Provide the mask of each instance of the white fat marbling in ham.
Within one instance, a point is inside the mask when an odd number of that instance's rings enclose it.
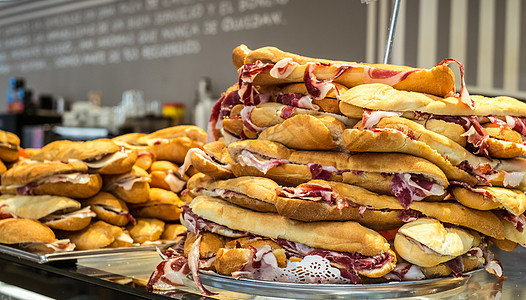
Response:
[[[133,185],[138,182],[147,182],[149,179],[149,177],[145,176],[142,176],[138,177],[132,178],[117,182],[114,184],[114,188],[118,187],[122,187],[123,189],[128,191],[132,189]]]
[[[106,156],[99,160],[92,162],[81,161],[85,164],[90,168],[95,169],[101,168],[114,162],[120,159],[126,158],[128,155],[128,153],[121,151],[119,151],[112,154]]]
[[[272,168],[279,165],[290,162],[287,160],[283,159],[261,160],[257,159],[254,154],[247,150],[242,150],[238,158],[239,163],[243,166],[251,166],[257,168],[261,173],[265,174]]]
[[[53,183],[57,183],[66,182],[77,184],[85,184],[90,182],[90,174],[80,173],[72,173],[70,174],[59,174],[47,177],[37,182],[37,184]]]
[[[20,247],[25,248],[31,248],[33,249],[37,247],[42,247],[42,246],[54,252],[69,252],[74,250],[76,246],[73,242],[72,244],[69,239],[61,239],[51,243],[26,243],[20,244]]]
[[[182,180],[175,175],[172,171],[169,171],[164,179],[164,180],[169,186],[171,191],[176,192],[180,192],[186,184],[186,181]]]
[[[292,58],[283,58],[275,64],[274,65],[270,71],[270,75],[275,78],[281,79],[283,78],[287,78],[294,70],[299,64],[293,61]]]
[[[83,208],[66,214],[52,214],[40,219],[43,223],[53,222],[66,219],[69,218],[83,218],[96,217],[96,215],[92,210],[91,212],[90,206],[87,206]]]
[[[364,128],[371,128],[375,126],[382,118],[389,117],[400,117],[402,114],[402,112],[380,111],[373,111],[364,109],[361,126]]]
[[[411,73],[415,72],[415,70],[401,71],[388,70],[380,68],[363,65],[356,65],[365,68],[362,74],[364,83],[381,83],[386,84],[392,86],[398,83],[406,78]]]
[[[251,131],[258,132],[258,133],[264,130],[267,127],[260,127],[254,124],[251,119],[251,113],[255,106],[246,106],[241,110],[240,115],[243,121],[243,124],[246,129]]]
[[[314,70],[316,69],[317,65],[316,63],[307,63],[307,67],[305,71],[304,78],[304,82],[310,95],[315,99],[318,100],[325,98],[328,93],[331,89],[336,89],[332,81],[334,79],[319,81],[314,74]]]

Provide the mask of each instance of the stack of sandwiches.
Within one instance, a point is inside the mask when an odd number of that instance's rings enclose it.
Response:
[[[238,81],[223,94],[211,111],[207,143],[201,147],[189,150],[179,170],[181,176],[191,168],[200,173],[191,177],[183,194],[190,204],[182,208],[181,221],[188,231],[186,239],[163,253],[164,260],[152,274],[148,286],[154,289],[169,289],[183,282],[189,272],[203,294],[212,294],[199,281],[200,272],[213,272],[237,278],[310,283],[370,283],[425,279],[452,275],[457,276],[481,267],[500,277],[503,273],[499,262],[493,258],[490,247],[511,251],[518,245],[526,246],[524,229],[526,205],[526,165],[524,139],[526,132],[526,104],[509,97],[491,98],[469,95],[464,83],[462,63],[447,59],[430,69],[419,69],[402,66],[369,64],[309,58],[270,47],[251,50],[242,45],[233,50],[233,63],[238,72]],[[462,73],[460,93],[456,92],[454,75],[448,65],[457,62]],[[312,269],[312,274],[297,277],[297,271]],[[314,272],[314,266],[325,266],[321,272]]]
[[[0,242],[37,251],[66,251],[157,244],[178,240],[184,228],[179,221],[181,209],[185,204],[180,196],[193,172],[193,167],[180,177],[178,170],[189,148],[200,148],[206,142],[206,132],[195,126],[174,126],[149,134],[128,134],[109,139],[100,139],[83,142],[62,140],[52,142],[39,149],[19,150],[19,139],[12,133],[0,132],[0,158],[7,166],[1,170],[0,199]],[[17,233],[4,239],[3,235]]]

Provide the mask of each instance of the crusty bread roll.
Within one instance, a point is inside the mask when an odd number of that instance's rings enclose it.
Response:
[[[88,167],[80,161],[74,161],[67,163],[63,163],[59,161],[50,161],[46,162],[36,162],[21,164],[11,168],[2,175],[2,185],[0,188],[1,193],[18,194],[53,195],[76,198],[86,198],[94,195],[99,192],[102,186],[102,178],[97,174],[88,174]]]
[[[158,188],[151,188],[149,191],[149,197],[148,201],[141,203],[131,204],[132,213],[134,216],[148,218],[156,218],[165,221],[174,221],[179,219],[181,208],[185,203],[178,197],[176,193],[166,190]]]
[[[367,256],[371,256],[389,251],[389,243],[378,233],[351,221],[345,222],[321,222],[307,223],[291,220],[276,214],[251,211],[219,199],[206,196],[197,196],[190,205],[193,212],[205,219],[236,230],[250,232],[254,234],[275,239],[280,238],[305,244],[312,247],[344,252],[359,253]]]
[[[150,175],[151,179],[150,186],[153,187],[160,188],[174,192],[179,192],[186,186],[186,181],[190,178],[186,175],[180,176],[178,172],[179,167],[173,163],[168,161],[155,161],[150,168]]]
[[[321,62],[316,67],[313,72],[318,80],[323,80],[334,78],[336,74],[340,74],[334,80],[334,82],[350,87],[371,82],[388,82],[388,79],[396,75],[398,79],[390,82],[395,88],[403,90],[415,91],[443,96],[450,94],[455,92],[454,79],[453,73],[446,65],[440,64],[430,69],[417,69],[404,66],[359,63],[336,61],[306,57],[291,53],[286,52],[274,47],[264,47],[251,51],[242,46],[244,50],[234,50],[233,55],[244,57],[244,59],[236,57],[232,60],[238,64],[242,61],[246,64],[253,63],[257,61],[276,63],[285,58],[291,58],[293,62],[299,64],[286,78],[276,78],[271,76],[268,71],[260,73],[254,80],[254,84],[276,84],[290,82],[303,82],[305,70],[308,63]],[[342,70],[340,65],[347,65],[352,67]],[[241,67],[236,65],[237,68]]]
[[[360,186],[379,193],[391,194],[391,181],[394,173],[409,173],[423,177],[444,187],[448,185],[447,179],[443,172],[434,164],[424,159],[409,155],[394,153],[387,153],[377,154],[367,153],[352,155],[340,152],[324,151],[295,151],[275,142],[260,140],[243,140],[229,145],[228,150],[235,163],[232,167],[233,173],[237,176],[262,176],[273,179],[279,184],[286,186],[294,186],[314,179],[313,172],[317,170],[316,166],[327,168],[315,176],[322,176],[331,181],[341,181]]]
[[[202,148],[206,140],[206,132],[200,128],[194,125],[180,125],[162,129],[137,139],[139,143],[148,145],[150,150],[155,156],[157,160],[166,160],[171,161],[177,164],[183,164],[187,152],[192,148]]]
[[[354,87],[343,93],[340,98],[340,108],[343,114],[347,116],[345,106],[349,105],[374,110],[430,113],[438,115],[469,116],[513,116],[522,117],[526,116],[526,104],[514,98],[501,96],[493,98],[476,95],[469,95],[476,104],[475,109],[471,109],[467,106],[462,104],[458,98],[454,97],[449,97],[443,98],[415,92],[410,92],[402,91],[387,85],[378,83],[366,84]]]
[[[50,228],[38,221],[29,219],[15,218],[0,219],[0,243],[5,244],[34,243],[34,242],[41,243],[50,243],[56,240],[54,232]]]
[[[119,146],[110,139],[97,139],[84,142],[62,141],[55,141],[44,146],[40,152],[32,157],[32,159],[41,161],[48,160],[58,160],[66,162],[73,160],[79,160],[84,162],[91,170],[96,171],[101,174],[118,174],[128,172],[134,164],[137,158],[137,150],[127,150]]]
[[[98,218],[110,224],[118,226],[123,226],[127,225],[130,221],[134,222],[134,219],[130,213],[128,208],[126,204],[123,200],[119,199],[112,194],[107,192],[100,192],[96,195],[88,199],[82,201],[83,205],[89,205]]]
[[[316,117],[330,116],[336,119],[348,127],[352,127],[358,122],[361,117],[357,118],[350,118],[345,116],[309,109],[288,106],[280,103],[272,102],[259,104],[251,109],[250,114],[250,122],[251,122],[258,127],[265,128],[283,123],[288,118],[299,115],[310,115]],[[282,112],[287,110],[291,110],[285,115]]]
[[[154,241],[159,240],[164,230],[165,224],[163,221],[157,219],[151,218],[137,218],[136,224],[132,225],[130,224],[126,227],[134,241],[137,243],[143,243],[149,241]]]
[[[141,144],[148,145],[164,139],[171,139],[181,137],[187,137],[196,142],[202,144],[206,143],[206,132],[202,129],[197,126],[193,125],[179,125],[158,130],[152,133],[137,138],[137,142]]]
[[[232,160],[227,148],[223,142],[219,141],[215,141],[206,144],[203,146],[203,150],[199,149],[192,149],[188,152],[183,168],[186,169],[189,163],[199,172],[203,173],[215,179],[226,179],[233,176],[231,169]]]
[[[109,245],[106,247],[111,248],[128,247],[132,246],[134,242],[129,233],[127,230],[123,230],[121,235],[115,237],[115,240]]]
[[[13,162],[17,160],[20,156],[19,151],[20,141],[19,137],[15,134],[6,131],[0,130],[0,161],[7,162]]]
[[[277,198],[276,207],[279,213],[289,218],[305,221],[334,220],[353,220],[373,229],[380,230],[394,229],[403,224],[405,214],[415,218],[422,217],[434,218],[442,222],[456,225],[475,230],[485,235],[503,239],[505,235],[504,227],[498,217],[492,212],[475,210],[453,202],[439,202],[419,201],[413,202],[409,205],[408,210],[404,209],[399,200],[392,196],[378,195],[358,187],[342,183],[317,180],[308,182],[317,185],[321,184],[329,187],[340,197],[353,201],[356,205],[343,206],[340,211],[336,206],[331,206],[325,203],[281,197]]]
[[[332,116],[326,116],[316,117],[309,115],[297,115],[283,121],[283,123],[266,128],[258,135],[258,139],[267,140],[278,142],[290,148],[302,150],[331,150],[341,147],[341,138],[345,125]]]
[[[81,203],[71,198],[51,195],[39,195],[35,196],[25,195],[17,195],[5,194],[0,196],[0,206],[2,207],[1,211],[5,213],[12,213],[21,218],[33,219],[37,220],[54,213],[78,210],[81,206]]]
[[[397,117],[387,117],[380,120],[375,127],[378,128],[388,128],[397,130],[403,132],[414,140],[425,143],[449,160],[455,167],[465,161],[475,168],[481,165],[487,165],[495,169],[499,168],[502,169],[506,168],[505,163],[501,160],[491,160],[484,157],[476,156],[457,143],[442,135],[426,129],[424,126],[405,118]]]
[[[394,246],[398,254],[405,260],[411,263],[424,267],[433,267],[439,264],[453,259],[468,252],[471,248],[480,244],[481,238],[475,233],[456,227],[445,227],[438,221],[434,219],[423,218],[408,223],[399,228],[394,240]]]
[[[91,211],[90,206],[71,212],[63,214],[55,214],[49,215],[41,219],[43,223],[53,229],[69,231],[76,231],[81,230],[87,227],[90,223],[93,217],[97,215]]]
[[[477,186],[476,190],[481,192],[471,191],[461,187],[455,187],[450,190],[456,200],[462,204],[468,207],[480,210],[487,210],[504,209],[517,216],[523,214],[526,210],[526,196],[523,191],[499,187],[481,186]]]
[[[257,211],[268,212],[276,212],[276,189],[278,188],[278,184],[272,180],[265,177],[245,176],[225,180],[221,180],[208,183],[205,187],[199,194],[203,194],[220,198],[240,206]]]
[[[102,190],[113,194],[120,199],[128,203],[139,203],[148,201],[150,188],[149,181],[150,183],[150,176],[144,169],[134,166],[133,166],[131,170],[127,173],[115,175],[110,175],[104,176],[104,185]]]
[[[67,233],[62,233],[76,245],[76,249],[81,250],[87,250],[103,248],[108,246],[114,242],[116,237],[120,236],[123,232],[122,228],[115,226],[109,224],[103,221],[99,220],[89,226],[82,231]]]
[[[165,228],[161,236],[161,239],[167,241],[173,241],[183,237],[182,235],[186,236],[187,228],[180,224],[167,224],[169,223],[165,224]]]
[[[491,123],[485,123],[480,125],[487,131],[489,137],[490,137],[501,140],[516,143],[522,143],[522,137],[520,133],[514,130],[508,126],[501,126]]]
[[[477,179],[466,172],[453,165],[450,161],[445,158],[425,143],[413,140],[399,131],[392,130],[378,131],[351,129],[346,129],[343,134],[343,143],[346,149],[352,152],[380,152],[384,153],[391,152],[400,152],[421,157],[433,163],[441,169],[446,175],[448,179],[460,181],[473,185],[477,184]]]
[[[199,235],[202,236],[201,241],[199,247],[199,258],[204,259],[214,257],[221,248],[225,247],[226,242],[230,239],[223,236],[209,232],[204,232]],[[192,246],[197,238],[194,233],[188,231],[187,237],[184,244],[184,254],[187,258]]]

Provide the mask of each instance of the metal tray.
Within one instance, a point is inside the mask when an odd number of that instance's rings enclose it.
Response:
[[[115,255],[124,253],[149,251],[148,252],[156,251],[156,247],[162,249],[171,244],[166,244],[142,246],[135,246],[115,248],[105,248],[90,250],[75,250],[67,252],[56,252],[52,253],[44,252],[32,252],[14,247],[0,244],[0,252],[35,262],[40,263],[46,263],[58,261],[75,260],[82,258]]]
[[[301,298],[322,299],[335,299],[344,298],[346,299],[354,297],[361,299],[376,299],[393,298],[418,297],[433,294],[442,293],[448,297],[462,292],[473,273],[484,269],[477,269],[470,272],[465,273],[466,277],[449,277],[412,281],[393,282],[378,284],[309,284],[278,282],[274,282],[246,279],[237,279],[227,276],[205,272],[200,273],[200,278],[202,283],[213,291],[224,290],[259,296],[297,299]]]

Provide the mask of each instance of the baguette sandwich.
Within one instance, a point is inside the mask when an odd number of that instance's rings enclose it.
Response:
[[[178,171],[180,167],[168,161],[156,161],[151,165],[150,172],[150,176],[151,180],[150,185],[152,187],[160,188],[177,193],[184,189],[186,182],[189,178],[187,175],[180,176]]]
[[[34,251],[45,252],[53,252],[72,251],[76,246],[68,240],[57,240],[53,231],[47,226],[36,220],[19,218],[0,219],[0,243],[3,244],[14,245]]]
[[[31,157],[32,160],[42,161],[51,160],[57,160],[67,162],[74,160],[82,161],[93,171],[103,174],[120,174],[129,171],[137,159],[137,151],[133,150],[128,150],[123,147],[118,146],[116,143],[109,139],[99,139],[83,142],[78,142],[62,140],[52,142],[43,147],[39,152]]]
[[[119,226],[124,226],[130,223],[136,223],[134,218],[129,211],[128,207],[124,201],[116,197],[112,194],[107,192],[100,192],[96,195],[88,199],[83,200],[82,203],[83,205],[90,206],[92,210],[96,215],[97,218],[106,222],[112,225]]]
[[[394,247],[398,255],[405,261],[416,266],[420,267],[427,278],[442,276],[452,272],[456,276],[462,276],[463,272],[485,265],[488,272],[492,273],[502,278],[502,267],[498,261],[494,260],[487,243],[484,238],[474,232],[456,227],[452,226],[446,226],[438,221],[431,219],[419,219],[403,225],[398,231],[394,239]]]
[[[424,199],[431,200],[441,200],[445,195],[448,182],[443,172],[431,162],[414,156],[394,153],[384,154],[376,154],[368,153],[352,155],[340,152],[318,151],[297,151],[289,149],[278,143],[261,140],[245,140],[230,144],[228,149],[234,162],[232,166],[233,173],[238,177],[243,176],[261,176],[269,178],[284,186],[294,186],[312,179],[320,179],[343,182],[359,186],[381,194],[395,195],[406,208],[411,202]],[[410,194],[405,192],[409,190]]]
[[[205,196],[199,196],[181,213],[181,222],[190,230],[183,251],[176,252],[161,265],[168,266],[167,262],[178,261],[182,264],[169,264],[170,267],[158,268],[151,276],[148,286],[152,288],[169,288],[164,279],[171,278],[171,282],[176,281],[178,276],[191,272],[196,283],[203,294],[212,294],[201,285],[199,278],[199,269],[212,270],[224,275],[264,280],[279,280],[279,274],[292,263],[305,260],[305,263],[314,260],[326,263],[324,271],[337,273],[330,278],[322,273],[312,274],[311,282],[361,282],[370,278],[377,278],[386,274],[395,267],[396,259],[386,240],[381,235],[354,222],[323,222],[305,223],[291,220],[272,213],[255,212],[216,198]]]
[[[248,176],[244,176],[235,178],[210,182],[196,192],[199,195],[205,195],[222,199],[236,205],[257,211],[266,212],[276,212],[276,189],[278,188],[278,184],[272,180],[264,177]]]
[[[192,148],[202,148],[207,138],[206,132],[198,127],[193,125],[180,125],[162,129],[147,135],[138,138],[137,143],[148,145],[150,150],[154,155],[157,160],[166,160],[178,164],[183,164],[187,152]]]
[[[40,162],[34,161],[30,163],[20,164],[11,168],[1,176],[1,182],[0,191],[5,194],[36,195],[53,195],[77,198],[87,198],[92,196],[99,192],[102,186],[102,177],[98,174],[88,173],[88,168],[84,163],[77,161],[66,163],[55,161]]]
[[[104,183],[102,190],[113,194],[118,198],[128,203],[139,203],[148,201],[150,186],[149,184],[150,178],[149,174],[143,169],[136,166],[133,166],[129,172],[116,175],[107,175],[103,177]]]
[[[277,192],[276,208],[279,214],[289,218],[307,222],[332,220],[337,221],[353,220],[375,230],[389,230],[398,228],[403,224],[421,218],[431,218],[480,232],[481,234],[502,240],[505,236],[505,230],[499,218],[492,211],[483,211],[469,208],[454,202],[448,201],[433,202],[427,201],[419,201],[411,202],[408,207],[404,207],[395,197],[384,195],[379,195],[359,187],[343,183],[319,180],[313,180],[307,183],[302,184],[294,188],[288,187],[278,187]]]
[[[132,214],[137,217],[144,218],[156,218],[165,221],[174,221],[179,220],[181,209],[184,203],[178,196],[176,193],[160,188],[151,188],[149,191],[149,197],[148,201],[141,203],[131,204]]]
[[[6,194],[0,196],[0,214],[7,216],[11,215],[11,217],[38,220],[49,227],[53,229],[72,231],[81,230],[90,224],[91,220],[95,215],[91,210],[89,206],[81,209],[81,203],[73,199],[65,197],[48,195],[33,196],[23,195],[10,195]]]

